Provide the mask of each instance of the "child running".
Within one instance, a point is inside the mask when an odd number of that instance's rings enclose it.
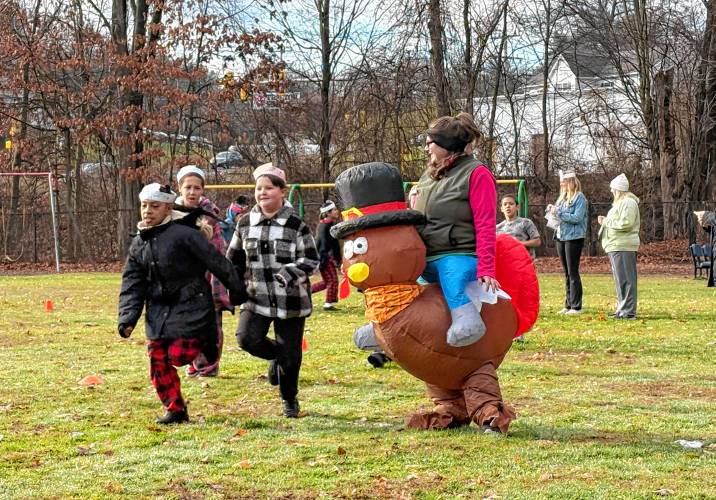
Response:
[[[248,199],[246,195],[240,195],[235,199],[227,209],[225,219],[219,223],[222,231],[222,235],[227,244],[229,243],[233,235],[238,219],[246,210],[248,206]]]
[[[323,310],[333,310],[338,300],[338,278],[336,268],[341,261],[340,245],[337,239],[333,238],[329,232],[331,227],[336,224],[340,215],[338,209],[333,201],[328,200],[320,207],[320,221],[317,230],[317,244],[320,263],[319,270],[323,280],[312,285],[311,292],[316,293],[326,289],[326,294],[325,301],[323,305]]]
[[[182,397],[179,378],[175,366],[182,366],[192,362],[203,351],[211,363],[215,363],[217,355],[215,342],[216,320],[210,286],[205,276],[208,270],[239,296],[244,293],[244,285],[233,266],[211,245],[197,228],[194,219],[172,211],[176,195],[168,187],[153,183],[144,187],[140,193],[142,219],[138,224],[138,235],[133,239],[123,272],[119,303],[118,327],[120,336],[126,338],[130,336],[146,306],[145,321],[151,380],[167,413],[156,421],[161,424],[183,423],[189,420],[186,404]]]
[[[247,265],[246,275],[248,300],[242,308],[237,333],[238,344],[251,355],[269,360],[269,383],[279,386],[285,418],[298,418],[300,410],[297,398],[299,373],[302,360],[302,344],[305,321],[312,311],[309,277],[318,265],[318,255],[313,237],[308,227],[285,200],[287,185],[284,171],[268,163],[254,170],[256,204],[251,211],[240,218],[226,255],[238,266]],[[275,341],[266,337],[273,322]]]
[[[217,206],[204,196],[205,175],[204,171],[193,165],[187,165],[179,170],[176,177],[181,196],[176,200],[176,204],[191,210],[199,209],[208,214],[199,218],[200,224],[206,232],[210,242],[218,252],[224,255],[226,251],[226,244],[219,224],[220,216],[220,211]],[[228,309],[233,315],[234,309],[230,302],[227,290],[216,277],[208,273],[207,278],[211,285],[215,311],[217,328],[216,335],[216,348],[218,355],[214,363],[209,363],[204,354],[200,354],[187,368],[186,372],[189,377],[214,377],[218,375],[224,340],[223,327],[223,311]]]

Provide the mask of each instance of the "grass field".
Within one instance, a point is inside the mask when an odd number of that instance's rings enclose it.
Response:
[[[307,417],[296,420],[282,419],[277,391],[265,381],[266,363],[238,350],[233,335],[236,319],[226,314],[227,347],[219,379],[181,379],[193,423],[162,429],[153,423],[161,408],[149,380],[141,327],[129,342],[118,338],[115,327],[118,274],[69,274],[0,278],[0,498],[99,498],[122,497],[204,498],[311,498],[315,497],[422,498],[716,498],[716,290],[690,279],[649,276],[640,278],[640,321],[620,322],[603,318],[615,305],[610,276],[584,276],[586,313],[578,317],[559,317],[563,288],[560,276],[542,275],[543,306],[539,321],[524,345],[515,345],[499,371],[504,397],[519,412],[508,436],[482,435],[473,428],[438,432],[404,430],[403,417],[421,406],[430,407],[421,383],[396,366],[373,370],[352,344],[352,329],[363,322],[360,298],[356,293],[336,312],[317,311],[310,319],[299,396]],[[99,374],[105,382],[92,389],[77,384],[88,374]],[[705,441],[702,449],[689,450],[673,442],[678,439]],[[54,300],[54,312],[43,309],[46,298]]]

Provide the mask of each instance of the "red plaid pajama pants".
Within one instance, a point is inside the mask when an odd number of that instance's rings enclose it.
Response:
[[[327,264],[320,268],[320,271],[323,281],[314,283],[311,287],[311,292],[316,293],[326,289],[326,295],[325,302],[330,303],[338,303],[338,279],[336,267],[336,263],[333,256],[329,256]]]
[[[186,365],[192,362],[201,352],[202,341],[197,338],[164,339],[148,341],[147,347],[150,360],[150,375],[152,383],[156,390],[159,398],[168,411],[176,412],[183,410],[186,406],[181,394],[180,381],[177,371],[174,367]]]

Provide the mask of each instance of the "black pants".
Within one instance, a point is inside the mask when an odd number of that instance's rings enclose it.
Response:
[[[578,310],[582,310],[582,296],[583,292],[582,287],[581,278],[579,274],[579,265],[584,239],[579,239],[563,241],[556,240],[556,247],[565,275],[565,283],[566,291],[565,308]]]
[[[279,387],[282,399],[291,401],[296,398],[298,391],[298,380],[302,357],[302,341],[305,322],[305,317],[284,319],[267,317],[247,310],[242,310],[236,335],[241,348],[254,356],[269,360],[277,359],[279,370]],[[274,325],[275,340],[266,338],[272,321]]]

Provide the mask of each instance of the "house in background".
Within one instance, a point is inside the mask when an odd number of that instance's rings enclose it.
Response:
[[[636,71],[621,75],[606,57],[572,47],[571,51],[565,51],[555,56],[550,66],[546,94],[546,115],[550,148],[550,171],[573,167],[582,172],[593,172],[616,163],[634,154],[639,154],[645,132],[638,105],[638,75]],[[498,96],[495,114],[495,140],[492,146],[492,163],[498,175],[535,175],[542,171],[542,152],[545,143],[543,129],[543,78],[541,71],[513,92]],[[490,119],[492,98],[482,97],[475,100],[475,119],[486,129]]]

